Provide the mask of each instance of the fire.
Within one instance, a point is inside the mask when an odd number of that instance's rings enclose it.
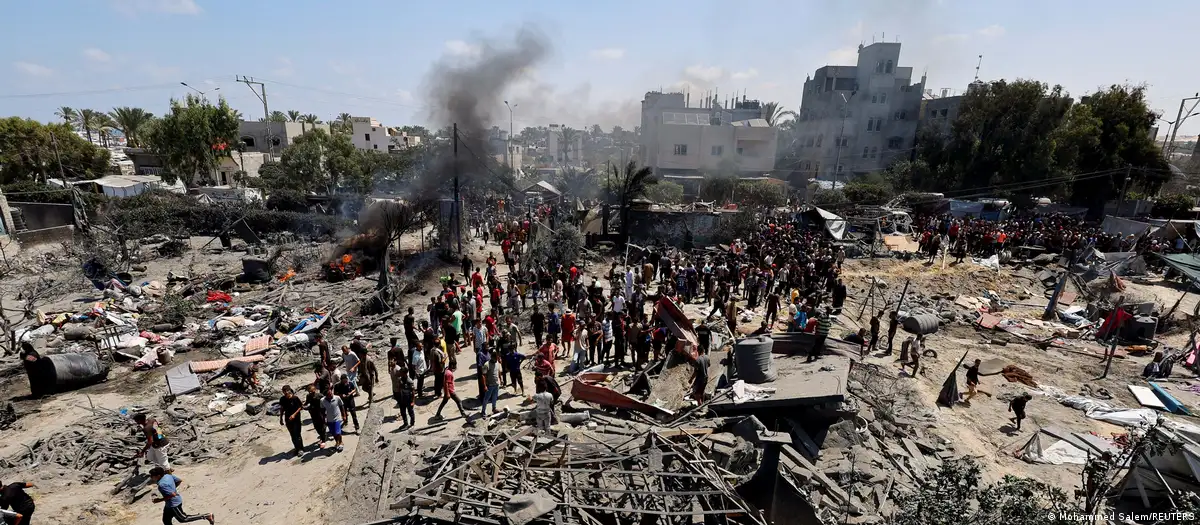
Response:
[[[289,268],[287,272],[282,276],[279,279],[280,282],[285,282],[289,280],[296,275],[297,272],[293,268]]]

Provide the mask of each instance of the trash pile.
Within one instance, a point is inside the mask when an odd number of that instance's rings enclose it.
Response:
[[[712,429],[648,429],[640,433],[616,426],[607,431],[572,431],[563,436],[538,434],[530,426],[520,430],[488,434],[472,432],[421,457],[414,469],[418,479],[399,480],[401,497],[392,500],[391,511],[407,511],[391,523],[507,523],[518,525],[533,523],[628,523],[658,521],[690,524],[697,520],[766,525],[763,515],[739,496],[730,481],[739,479],[708,457],[717,447],[732,450],[725,442],[737,443],[738,438],[728,433],[714,441]]]

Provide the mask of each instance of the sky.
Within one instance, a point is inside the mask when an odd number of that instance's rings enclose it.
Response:
[[[902,42],[899,65],[927,75],[927,88],[961,92],[973,78],[981,54],[980,80],[1027,78],[1060,85],[1076,97],[1112,84],[1146,84],[1151,107],[1173,121],[1182,98],[1200,93],[1200,68],[1193,67],[1196,48],[1187,27],[1200,17],[1200,2],[1185,0],[1126,1],[1084,0],[986,2],[963,0],[745,0],[729,2],[655,0],[590,2],[529,0],[434,2],[358,0],[349,3],[309,0],[44,0],[6,3],[0,39],[0,114],[54,121],[58,106],[107,110],[119,106],[139,106],[158,114],[189,91],[182,81],[212,97],[221,96],[250,119],[263,117],[262,104],[248,86],[234,81],[237,74],[263,81],[271,110],[298,110],[328,120],[343,112],[375,118],[387,126],[445,124],[433,121],[430,70],[435,62],[469,63],[483,45],[508,46],[522,27],[541,33],[550,47],[548,57],[528,69],[498,99],[515,103],[511,117],[515,128],[552,124],[633,128],[639,117],[639,102],[647,91],[687,89],[695,105],[701,92],[715,89],[722,99],[735,92],[790,108],[799,107],[804,78],[823,65],[853,65],[857,46],[877,41]],[[501,105],[490,112],[495,125],[509,125],[509,111]],[[1183,124],[1179,135],[1200,134],[1200,114]]]

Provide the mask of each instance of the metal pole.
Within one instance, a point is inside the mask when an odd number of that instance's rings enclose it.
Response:
[[[453,130],[454,181],[454,209],[453,218],[455,222],[454,229],[456,234],[458,253],[462,254],[461,231],[461,213],[460,209],[461,205],[459,187],[459,174],[458,151],[459,136],[457,130],[457,123],[453,123]]]
[[[56,161],[58,165],[60,175],[60,179],[65,183],[66,179],[60,157],[57,140],[55,135],[53,132],[49,132],[51,137],[55,155]],[[48,181],[43,180],[44,183]]]
[[[1181,99],[1180,106],[1177,114],[1177,118],[1174,125],[1169,139],[1165,145],[1164,143],[1164,156],[1169,157],[1172,153],[1174,141],[1179,128],[1182,124],[1183,116],[1183,107],[1186,101],[1191,100],[1197,100],[1197,104],[1200,104],[1200,92],[1195,96]],[[1196,104],[1193,104],[1192,110],[1196,109]],[[1189,115],[1191,112],[1189,109]]]

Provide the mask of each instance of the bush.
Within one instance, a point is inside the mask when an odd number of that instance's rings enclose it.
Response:
[[[854,181],[845,185],[842,191],[847,200],[852,203],[871,205],[880,205],[884,204],[894,196],[891,186],[885,183],[858,181]]]
[[[303,212],[308,211],[308,205],[306,195],[302,192],[294,190],[277,190],[271,192],[267,198],[265,204],[266,210]]]
[[[10,202],[28,202],[41,203],[72,204],[71,190],[32,181],[23,181],[5,185],[1,189]],[[81,192],[85,205],[94,207],[102,204],[108,199],[102,194]]]
[[[137,238],[157,234],[218,235],[240,217],[260,238],[268,234],[288,231],[303,236],[319,237],[333,234],[342,228],[348,226],[349,222],[339,217],[299,212],[273,210],[241,204],[201,204],[185,196],[163,192],[148,192],[138,196],[114,201],[101,215],[121,227],[129,238]]]
[[[783,206],[787,200],[787,191],[783,183],[776,181],[761,180],[759,181],[740,181],[736,184],[734,192],[734,201],[752,207],[761,207],[772,208]]]
[[[728,244],[737,239],[747,239],[758,230],[758,222],[753,212],[747,211],[742,211],[735,213],[723,213],[713,236],[713,241],[722,244]]]
[[[1196,198],[1186,194],[1178,193],[1163,195],[1154,201],[1153,214],[1155,217],[1168,219],[1181,218],[1189,212],[1196,202]]]
[[[645,198],[657,203],[668,204],[675,204],[683,202],[684,189],[682,185],[674,182],[661,180],[656,183],[649,185],[645,191]]]
[[[840,189],[818,189],[812,194],[811,203],[816,206],[831,206],[848,203],[848,200],[844,192]]]

